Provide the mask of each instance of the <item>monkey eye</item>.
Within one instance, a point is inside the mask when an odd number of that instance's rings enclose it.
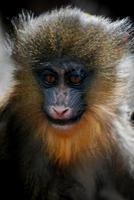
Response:
[[[54,75],[45,75],[44,78],[45,82],[49,83],[50,84],[54,83],[56,79]]]
[[[43,85],[48,86],[46,87],[51,87],[55,85],[56,85],[56,84],[58,80],[58,78],[56,73],[50,70],[45,70],[45,71],[41,73],[41,78]]]
[[[77,75],[73,75],[69,77],[69,82],[74,85],[79,85],[80,84],[82,80],[81,76]]]
[[[73,86],[77,86],[81,85],[85,77],[85,72],[84,72],[80,70],[76,71],[77,70],[72,70],[71,72],[67,72],[65,75],[66,81],[66,83]]]

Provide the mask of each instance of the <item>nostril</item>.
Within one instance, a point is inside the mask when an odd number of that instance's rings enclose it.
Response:
[[[64,110],[63,113],[63,114],[67,112],[69,109],[68,108]]]

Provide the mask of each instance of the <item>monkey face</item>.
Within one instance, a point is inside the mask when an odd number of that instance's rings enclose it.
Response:
[[[79,61],[71,61],[70,59],[60,58],[61,59],[56,59],[53,61],[45,63],[43,63],[40,69],[36,71],[36,73],[37,79],[41,87],[41,90],[43,95],[44,103],[43,101],[42,111],[44,112],[52,126],[57,127],[63,128],[78,122],[83,114],[86,108],[86,105],[85,94],[87,86],[87,82],[90,82],[91,77],[90,79],[91,72],[88,71],[90,70],[84,69],[84,68],[83,64],[78,62]]]

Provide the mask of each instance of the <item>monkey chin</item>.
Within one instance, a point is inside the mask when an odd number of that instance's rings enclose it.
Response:
[[[77,121],[70,123],[61,124],[51,123],[53,122],[49,123],[49,128],[50,126],[52,130],[53,128],[54,133],[57,133],[60,137],[60,134],[62,138],[62,136],[65,137],[72,137],[70,136],[76,132],[74,131],[78,124],[79,124],[80,120],[77,120]]]

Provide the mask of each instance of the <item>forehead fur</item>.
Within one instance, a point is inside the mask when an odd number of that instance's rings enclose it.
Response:
[[[125,94],[123,89],[127,89],[132,66],[130,55],[130,48],[134,46],[131,37],[132,29],[127,19],[113,22],[102,17],[94,16],[85,13],[78,9],[64,8],[59,10],[55,10],[49,13],[42,14],[38,17],[34,17],[23,13],[14,23],[15,31],[13,53],[14,60],[18,63],[17,65],[29,70],[31,70],[33,66],[38,68],[39,64],[45,61],[50,61],[54,58],[58,58],[67,57],[86,62],[86,67],[91,67],[95,68],[96,74],[96,78],[89,93],[89,99],[97,104],[104,103],[104,99],[110,102],[110,104],[118,102],[116,96],[122,101],[121,94]],[[25,74],[20,76],[19,81],[25,77]],[[110,101],[108,100],[114,96],[115,101]],[[31,84],[30,80],[27,84]]]
[[[128,27],[125,20],[119,21],[112,23],[109,19],[105,19],[101,17],[92,16],[84,13],[78,9],[65,8],[67,9],[62,9],[53,11],[34,18],[33,16],[22,14],[19,18],[19,22],[15,24],[16,34],[15,41],[16,39],[14,51],[17,55],[19,61],[23,58],[22,60],[26,59],[27,62],[32,60],[32,62],[36,62],[42,59],[50,59],[53,57],[61,57],[65,55],[72,57],[77,57],[82,59],[88,61],[89,65],[93,64],[94,66],[100,64],[103,66],[109,64],[113,62],[113,60],[116,61],[119,56],[118,50],[122,44],[122,38],[125,31],[123,27]]]

